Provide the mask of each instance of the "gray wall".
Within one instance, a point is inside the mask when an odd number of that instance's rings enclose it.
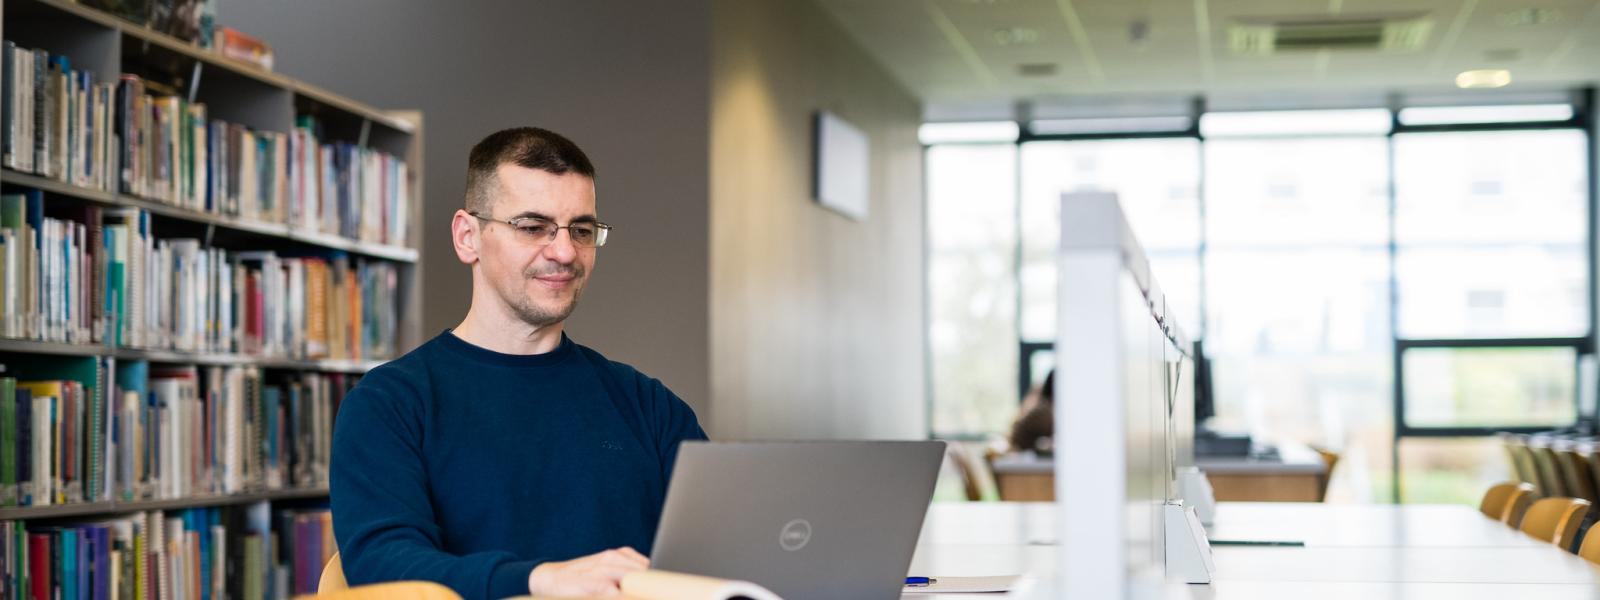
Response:
[[[713,432],[722,438],[920,438],[926,436],[922,301],[923,243],[921,149],[916,136],[921,105],[812,2],[799,0],[714,0],[712,22],[711,223],[711,276]],[[870,219],[858,223],[816,206],[811,197],[812,114],[828,108],[867,133],[872,147]]]
[[[617,227],[612,244],[600,250],[595,276],[568,328],[574,339],[663,380],[709,422],[707,269],[708,259],[709,0],[675,0],[669,9],[645,9],[629,0],[580,0],[433,2],[421,0],[218,0],[219,22],[258,36],[274,46],[278,71],[382,108],[420,108],[425,118],[424,339],[459,322],[468,305],[470,274],[449,249],[449,215],[460,205],[467,151],[478,139],[500,127],[542,125],[571,137],[586,150],[597,165],[600,215]]]

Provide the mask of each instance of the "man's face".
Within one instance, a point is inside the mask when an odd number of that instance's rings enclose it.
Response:
[[[591,178],[577,173],[557,174],[505,164],[497,169],[499,189],[486,216],[500,222],[479,221],[478,252],[481,270],[501,302],[526,323],[541,327],[564,321],[573,310],[595,262],[595,248],[575,245],[568,230],[560,230],[553,241],[531,236],[503,222],[528,217],[540,218],[560,226],[596,219],[595,189]]]

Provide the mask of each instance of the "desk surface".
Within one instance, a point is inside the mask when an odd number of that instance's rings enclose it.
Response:
[[[1214,524],[1207,531],[1213,540],[1300,541],[1311,547],[1545,547],[1541,542],[1487,518],[1470,507],[1455,505],[1355,505],[1296,503],[1253,503],[1221,502]],[[921,544],[1018,544],[1027,545],[1054,544],[1056,534],[1053,506],[1048,503],[935,503],[928,512],[921,539]]]
[[[1358,505],[1221,503],[1212,535],[1214,539],[1298,539],[1305,547],[1214,546],[1215,582],[1208,586],[1182,586],[1192,598],[1226,600],[1293,597],[1297,600],[1358,597],[1367,600],[1410,598],[1489,599],[1520,598],[1600,600],[1600,569],[1573,555],[1523,536],[1467,507],[1438,505]],[[938,503],[931,508],[912,565],[912,574],[960,576],[1028,574],[1047,577],[1057,569],[1058,548],[1052,542],[1055,521],[1051,504],[997,503]],[[937,600],[996,596],[907,594],[906,599]]]
[[[1281,443],[1276,445],[1278,453],[1275,458],[1195,456],[1195,464],[1201,470],[1209,474],[1229,475],[1321,475],[1327,471],[1326,464],[1317,452],[1302,444]]]
[[[1298,444],[1279,444],[1277,457],[1270,459],[1247,457],[1218,457],[1196,456],[1196,465],[1204,472],[1221,475],[1320,475],[1326,473],[1326,465],[1318,453],[1306,446]],[[1053,475],[1053,458],[1028,452],[1006,454],[996,458],[990,466],[997,476],[1014,475]]]

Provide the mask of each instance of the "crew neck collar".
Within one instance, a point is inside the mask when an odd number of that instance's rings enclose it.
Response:
[[[509,367],[532,368],[553,366],[562,362],[571,357],[575,352],[575,345],[563,331],[558,347],[550,352],[524,355],[503,353],[478,346],[466,341],[454,334],[452,330],[447,328],[436,339],[448,350],[460,354],[473,361]]]

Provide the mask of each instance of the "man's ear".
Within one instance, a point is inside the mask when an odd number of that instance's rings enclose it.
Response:
[[[451,227],[452,231],[452,240],[455,252],[458,258],[462,263],[470,265],[477,263],[480,258],[478,250],[480,232],[476,218],[469,214],[464,210],[458,209],[453,216]]]

